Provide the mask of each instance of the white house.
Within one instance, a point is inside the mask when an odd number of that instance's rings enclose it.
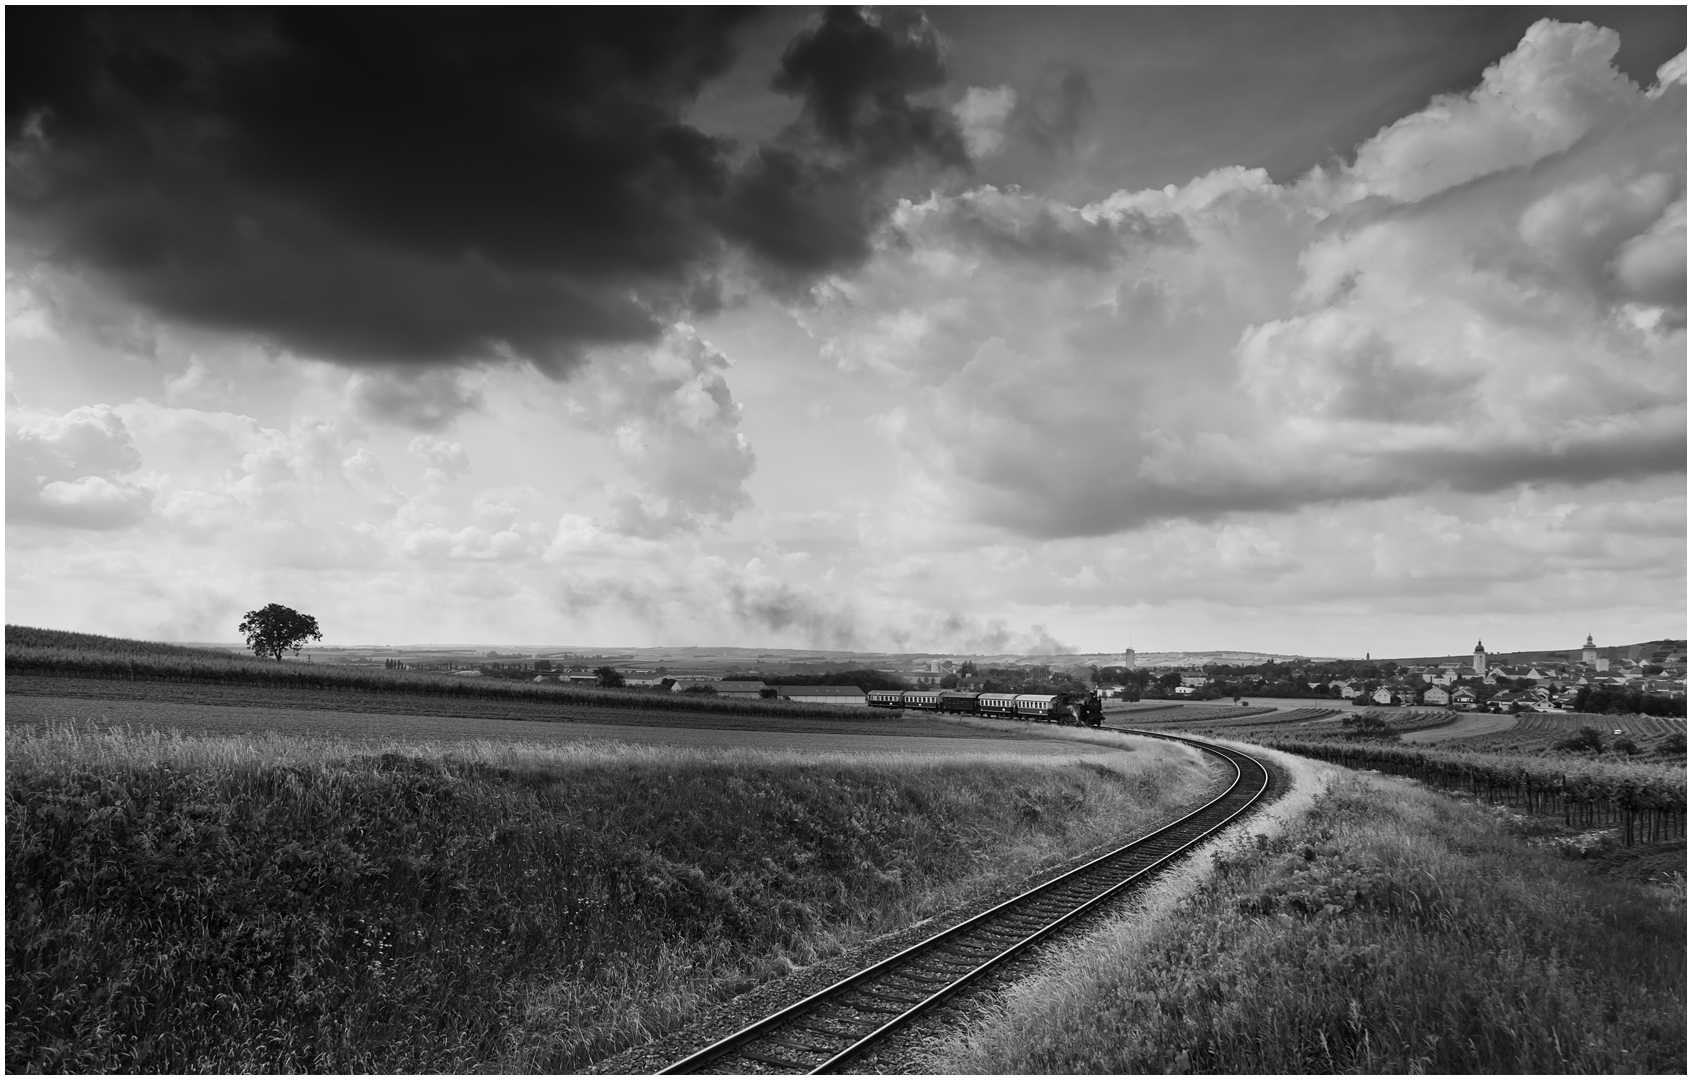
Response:
[[[1427,705],[1446,706],[1450,704],[1451,696],[1442,686],[1435,685],[1428,688],[1423,694],[1423,703]]]

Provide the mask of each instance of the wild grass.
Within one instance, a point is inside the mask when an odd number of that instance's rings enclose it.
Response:
[[[353,744],[331,737],[218,737],[54,724],[6,734],[7,1069],[64,1072],[566,1072],[686,1022],[704,1006],[843,948],[991,891],[1200,797],[1208,778],[1181,753],[1089,754],[1089,768],[995,752],[940,757],[487,742]]]
[[[5,641],[8,647],[52,650],[56,649],[129,657],[171,657],[221,661],[233,659],[235,654],[228,650],[201,648],[141,640],[7,624],[4,628]]]
[[[1127,919],[1070,962],[1012,990],[981,1033],[948,1046],[929,1068],[951,1073],[1569,1073],[1657,1072],[1683,1074],[1686,1068],[1685,878],[1666,888],[1601,878],[1513,836],[1489,808],[1450,800],[1393,779],[1342,773],[1301,825],[1217,859],[1205,883],[1178,904]]]

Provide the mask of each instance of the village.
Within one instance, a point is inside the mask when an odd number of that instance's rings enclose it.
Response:
[[[1391,660],[1289,657],[1259,654],[1177,654],[1138,654],[1131,648],[1118,655],[996,657],[701,649],[647,649],[608,653],[551,651],[449,655],[398,650],[387,658],[317,655],[318,660],[445,672],[465,677],[490,677],[652,692],[707,694],[729,698],[777,698],[796,702],[867,707],[869,690],[906,688],[1001,692],[1093,691],[1107,698],[1126,700],[1312,699],[1384,707],[1421,707],[1502,712],[1620,711],[1685,716],[1687,642],[1673,639],[1600,648],[1589,634],[1581,649],[1495,654],[1478,641],[1471,655]]]

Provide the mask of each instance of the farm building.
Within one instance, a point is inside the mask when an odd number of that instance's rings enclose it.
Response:
[[[824,704],[867,707],[868,703],[864,691],[855,686],[785,686],[776,688],[780,699],[801,702]]]
[[[763,696],[768,687],[760,681],[720,681],[705,683],[696,683],[692,685],[703,685],[711,687],[719,697],[747,699],[755,699]]]

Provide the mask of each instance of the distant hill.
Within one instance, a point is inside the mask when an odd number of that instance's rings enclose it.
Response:
[[[1598,647],[1598,655],[1612,661],[1635,660],[1660,662],[1671,655],[1684,654],[1687,648],[1687,639],[1657,639],[1628,645],[1602,646]],[[1564,662],[1579,661],[1584,643],[1577,643],[1572,648],[1554,649],[1494,651],[1488,649],[1488,659],[1503,664],[1530,664],[1540,662]],[[1428,665],[1451,662],[1468,663],[1473,659],[1471,652],[1443,656],[1374,658],[1379,662],[1391,661],[1399,664]]]
[[[1208,664],[1235,665],[1255,665],[1267,662],[1324,661],[1338,659],[1333,657],[1236,650],[1136,652],[1136,666],[1143,668],[1160,667],[1198,668]],[[1011,662],[1020,663],[1045,663],[1055,667],[1081,665],[1104,666],[1121,666],[1124,662],[1124,653],[1117,652],[1100,654],[1067,654],[1023,657]]]

